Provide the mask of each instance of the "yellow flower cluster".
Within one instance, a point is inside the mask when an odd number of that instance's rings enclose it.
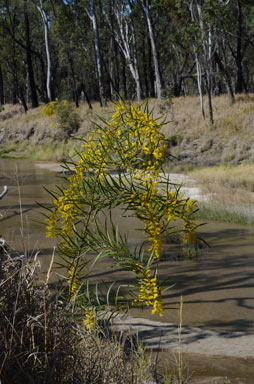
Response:
[[[46,236],[49,237],[53,238],[57,236],[56,228],[57,226],[57,215],[55,211],[49,213],[46,219],[46,223],[48,224],[46,228],[47,229],[47,233]]]
[[[196,241],[196,230],[197,226],[193,220],[189,220],[187,219],[185,220],[184,231],[185,233],[183,241],[191,245],[195,243]]]
[[[58,218],[62,219],[61,220],[61,230],[63,236],[70,236],[73,231],[73,226],[76,214],[78,213],[81,206],[79,189],[80,187],[81,176],[74,175],[74,176],[69,177],[69,187],[63,191],[63,195],[54,200],[54,211],[49,213],[46,220],[48,224],[47,229],[47,237],[56,237],[57,235],[56,227],[58,222]]]
[[[76,272],[76,268],[74,264],[73,263],[68,272],[68,277],[67,282],[69,286],[70,292],[70,298],[72,301],[78,291],[79,283],[79,278],[77,273]]]
[[[184,198],[183,194],[178,195],[178,192],[167,190],[160,191],[158,187],[158,180],[159,176],[157,171],[150,171],[149,174],[145,171],[134,172],[134,178],[145,188],[136,190],[129,198],[129,208],[134,211],[134,215],[144,222],[144,233],[149,235],[148,239],[151,244],[149,250],[153,255],[155,259],[158,259],[162,246],[162,236],[166,228],[170,223],[171,221],[182,220],[184,221],[184,241],[191,244],[195,242],[196,239],[195,234],[197,226],[192,216],[197,206],[196,201]]]
[[[56,113],[56,109],[58,104],[58,100],[57,97],[55,101],[52,101],[40,107],[41,109],[41,114],[45,116],[51,116],[55,114]]]
[[[86,169],[91,167],[96,168],[97,172],[103,174],[103,169],[118,166],[124,168],[129,168],[156,169],[164,160],[166,149],[165,138],[161,130],[161,124],[142,111],[140,106],[136,107],[132,105],[128,106],[121,102],[115,105],[115,112],[109,122],[107,122],[106,127],[102,127],[92,132],[86,143],[83,146],[83,152],[81,156],[80,167]]]
[[[68,101],[66,100],[61,101],[63,102],[59,102],[58,98],[56,98],[55,101],[52,101],[40,107],[41,109],[41,114],[45,116],[51,116],[55,115],[59,106],[66,105],[68,104]]]
[[[91,330],[94,326],[95,325],[95,321],[93,311],[85,311],[85,318],[83,322],[83,324],[87,330]]]
[[[182,193],[178,198],[176,192],[170,192],[167,198],[167,203],[164,208],[164,212],[167,217],[167,221],[169,222],[172,220],[184,220],[184,226],[183,230],[184,232],[184,236],[183,241],[189,244],[193,244],[196,240],[196,236],[195,234],[198,226],[195,222],[193,217],[193,213],[197,208],[197,201],[190,199],[185,199]]]
[[[158,285],[156,277],[151,277],[151,269],[145,269],[141,264],[136,264],[135,269],[136,274],[139,282],[139,294],[137,299],[135,299],[133,303],[144,303],[148,306],[153,306],[152,314],[158,313],[161,317],[164,311],[162,304],[161,289]]]
[[[161,249],[162,240],[161,239],[161,235],[163,231],[163,226],[161,222],[161,208],[160,199],[157,198],[159,193],[156,187],[157,187],[158,182],[156,179],[157,175],[157,171],[150,171],[150,174],[140,172],[136,172],[134,176],[135,179],[140,181],[145,188],[135,192],[131,196],[129,200],[130,208],[134,209],[134,215],[144,222],[144,233],[148,234],[149,238],[147,239],[151,242],[151,246],[148,250],[152,252],[155,258],[159,258],[159,252]]]
[[[166,149],[165,138],[161,131],[161,125],[147,114],[141,111],[141,107],[127,106],[121,102],[115,105],[116,111],[106,126],[93,131],[83,147],[83,151],[80,155],[80,160],[75,168],[75,175],[68,178],[69,187],[64,191],[63,195],[58,198],[54,201],[55,206],[55,210],[54,214],[49,214],[47,219],[48,237],[56,237],[55,228],[60,217],[62,234],[71,234],[75,216],[79,209],[79,194],[80,188],[83,178],[83,172],[92,170],[98,174],[98,180],[102,178],[105,169],[110,169],[116,167],[124,168],[128,171],[135,168],[139,168],[150,172],[150,176],[147,175],[144,179],[144,184],[148,189],[148,193],[144,193],[142,205],[142,209],[145,210],[153,199],[155,192],[157,169],[164,160]],[[152,245],[151,249],[158,258],[159,245],[160,225],[158,220],[151,207],[150,217],[145,224],[145,232],[149,234]],[[137,171],[135,178],[143,178],[143,172]],[[56,102],[51,102],[53,108]]]

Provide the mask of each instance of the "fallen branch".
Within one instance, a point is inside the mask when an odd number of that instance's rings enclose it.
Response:
[[[3,191],[0,195],[0,200],[6,195],[8,191],[8,187],[6,186],[5,185]]]

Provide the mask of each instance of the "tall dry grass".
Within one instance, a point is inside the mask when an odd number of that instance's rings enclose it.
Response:
[[[219,185],[220,187],[224,186],[224,187],[236,190],[244,190],[250,192],[254,192],[254,164],[241,164],[237,166],[223,165],[212,167],[197,169],[190,172],[190,175],[201,182],[206,185],[210,185],[210,189],[214,184],[216,190]]]
[[[163,129],[167,139],[173,144],[170,149],[173,154],[177,155],[189,144],[195,142],[193,149],[198,154],[203,154],[204,160],[207,153],[211,153],[218,159],[217,163],[223,162],[227,163],[233,161],[240,162],[244,160],[254,161],[254,139],[253,135],[254,123],[254,95],[236,95],[236,101],[232,106],[226,94],[213,98],[214,118],[215,122],[213,126],[209,126],[209,119],[203,120],[200,113],[199,98],[195,96],[191,96],[160,100],[154,99],[148,99],[149,109],[153,111],[155,117],[160,117],[166,122]],[[59,138],[59,130],[57,126],[52,125],[52,119],[41,114],[40,108],[30,109],[25,115],[20,106],[5,105],[0,112],[0,131],[1,135],[0,150],[0,155],[38,158],[39,155],[43,159],[60,160],[63,155],[63,150],[56,150],[61,144]],[[110,117],[114,109],[112,103],[108,102],[107,107],[101,108],[98,102],[93,102],[91,111],[85,103],[81,103],[77,111],[80,117],[80,127],[75,137],[85,137],[88,131],[93,128],[94,124],[100,123],[100,116],[106,119]],[[74,145],[70,138],[70,145],[66,144],[65,154],[73,150]],[[208,117],[208,103],[205,97],[205,110]],[[9,150],[4,153],[3,149],[9,146]],[[36,153],[35,147],[43,149]],[[74,142],[77,147],[79,142]]]
[[[132,343],[127,350],[119,339],[110,337],[102,331],[86,331],[78,314],[73,314],[71,310],[48,291],[49,272],[45,282],[40,282],[39,277],[40,265],[37,258],[29,259],[23,256],[10,257],[8,250],[0,246],[1,261],[0,290],[0,379],[2,384],[58,384],[82,384],[114,383],[137,384],[152,383],[156,368],[150,358],[147,358],[143,348],[136,349]]]
[[[215,167],[210,167],[192,170],[189,175],[197,180],[198,184],[202,191],[207,197],[207,201],[201,205],[201,215],[203,209],[203,216],[209,219],[232,222],[247,223],[254,223],[254,165],[250,164],[241,164],[237,166],[227,166],[223,165]]]

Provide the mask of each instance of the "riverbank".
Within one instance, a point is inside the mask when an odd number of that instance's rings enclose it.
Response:
[[[213,98],[215,124],[211,127],[208,120],[203,120],[200,115],[198,97],[182,97],[162,100],[150,99],[148,105],[154,116],[165,122],[163,128],[168,144],[168,151],[175,156],[176,162],[190,168],[194,166],[209,166],[221,164],[238,164],[254,162],[254,138],[252,134],[254,127],[254,95],[246,95],[236,96],[236,101],[232,106],[226,95]],[[112,115],[113,105],[109,102],[107,107],[101,109],[98,103],[94,103],[91,111],[84,102],[75,112],[79,115],[80,126],[77,132],[68,138],[61,139],[63,132],[50,116],[42,115],[40,108],[30,110],[24,115],[20,106],[4,105],[0,112],[0,157],[8,157],[27,158],[35,160],[54,160],[61,161],[67,159],[75,154],[75,150],[80,148],[81,144],[78,138],[85,138],[88,132],[97,124],[103,124],[98,116],[107,119]],[[205,107],[207,110],[207,102],[205,98]]]
[[[244,164],[236,166],[223,166],[204,168],[197,168],[190,171],[186,174],[170,172],[165,172],[165,176],[170,178],[170,182],[181,186],[181,192],[190,198],[199,201],[199,210],[196,215],[198,219],[205,220],[234,223],[239,224],[254,224],[254,165]],[[58,162],[36,162],[36,167],[47,170],[57,172],[64,172],[63,163]],[[172,167],[168,169],[175,170]]]
[[[214,98],[215,123],[212,127],[205,121],[201,119],[199,111],[199,99],[195,97],[184,97],[172,99],[159,100],[151,99],[149,105],[155,116],[165,121],[163,128],[167,141],[167,151],[175,157],[164,166],[168,173],[183,173],[196,180],[194,184],[188,183],[187,188],[197,188],[195,199],[200,200],[200,196],[210,196],[200,207],[199,218],[206,220],[214,220],[250,224],[254,224],[254,211],[250,207],[254,207],[254,141],[252,131],[254,127],[254,95],[237,95],[235,104],[231,105],[226,95]],[[62,133],[52,117],[43,115],[40,108],[30,110],[25,115],[19,106],[4,106],[0,113],[0,157],[13,158],[25,158],[35,161],[48,161],[61,162],[75,156],[77,150],[81,150],[82,141],[77,139],[86,137],[88,132],[97,124],[101,124],[100,116],[106,119],[112,115],[113,106],[110,102],[106,108],[100,108],[98,103],[94,103],[92,111],[83,103],[77,111],[80,119],[80,129],[68,139],[60,139]],[[57,169],[52,164],[52,170]],[[50,169],[51,165],[44,166]]]

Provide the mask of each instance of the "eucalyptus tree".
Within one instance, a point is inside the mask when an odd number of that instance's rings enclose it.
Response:
[[[199,0],[168,0],[167,3],[168,4],[171,16],[176,26],[179,38],[183,45],[188,44],[187,50],[194,58],[196,70],[196,78],[198,91],[200,99],[200,104],[201,114],[204,120],[205,119],[205,115],[203,99],[203,76],[201,63],[202,45],[201,41],[204,36],[204,30],[201,34],[200,25],[203,31],[203,23],[200,19],[200,7]]]
[[[196,24],[198,27],[200,42],[197,38],[194,48],[197,71],[198,84],[201,103],[201,108],[203,117],[205,116],[203,106],[202,99],[201,78],[202,66],[201,61],[203,61],[203,70],[205,74],[206,88],[208,98],[209,112],[210,124],[213,124],[212,92],[212,59],[214,48],[214,42],[212,29],[212,25],[209,18],[206,17],[208,12],[210,11],[209,6],[211,5],[201,0],[191,0],[189,4],[189,8],[190,10],[192,23]],[[208,8],[207,10],[206,5]]]
[[[99,87],[100,103],[102,107],[105,106],[105,100],[104,89],[102,71],[102,65],[100,47],[98,31],[97,21],[95,9],[95,5],[94,0],[89,0],[89,5],[86,6],[86,11],[92,23],[93,34],[94,44],[95,53],[96,65],[98,80]]]
[[[30,24],[29,17],[27,0],[23,0],[24,25],[25,31],[25,36],[26,58],[28,71],[30,86],[31,96],[32,108],[34,108],[38,107],[38,100],[36,88],[32,58],[31,36],[30,35]]]
[[[2,94],[4,85],[5,83],[5,90],[4,101],[2,96],[2,101],[17,103],[19,100],[23,106],[25,111],[27,110],[27,106],[25,98],[26,76],[27,72],[26,67],[24,64],[26,60],[25,51],[17,42],[19,35],[18,25],[23,22],[23,10],[17,2],[13,2],[1,1],[0,27],[1,48],[0,55],[2,75]]]
[[[47,94],[47,99],[48,101],[52,101],[51,85],[51,61],[49,43],[49,24],[50,20],[48,15],[46,12],[45,5],[42,0],[31,0],[39,12],[40,13],[44,29],[44,33],[45,45],[47,61],[47,80],[46,84]]]
[[[92,108],[89,95],[92,89],[96,89],[92,95],[95,99],[97,90],[96,83],[93,79],[95,78],[96,72],[92,58],[91,52],[93,49],[93,36],[90,30],[90,23],[83,3],[73,2],[70,4],[58,3],[55,7],[55,12],[56,16],[52,21],[51,29],[54,37],[55,47],[55,53],[58,60],[58,73],[57,77],[58,83],[58,91],[63,97],[67,98],[71,97],[78,108],[81,93],[83,93],[87,101],[90,109]]]
[[[16,0],[2,0],[1,3],[2,7],[1,20],[6,37],[9,36],[10,49],[6,51],[7,55],[6,60],[12,63],[13,69],[13,75],[17,94],[20,99],[24,101],[24,93],[22,89],[23,77],[28,78],[32,107],[35,108],[38,106],[37,86],[35,79],[34,66],[34,57],[35,53],[40,56],[38,52],[35,52],[32,43],[32,35],[35,29],[30,26],[32,21],[32,25],[37,24],[33,14],[32,15],[29,1],[25,0],[20,1]],[[20,60],[17,54],[21,48],[25,54],[25,57]],[[21,74],[17,69],[21,69]],[[25,109],[26,109],[23,103],[22,103]]]
[[[107,20],[112,32],[119,47],[126,61],[129,68],[131,74],[135,82],[136,92],[136,96],[137,100],[141,100],[141,83],[138,64],[137,48],[137,44],[135,31],[134,24],[132,16],[132,10],[129,1],[114,0],[110,0],[111,4],[109,10],[114,13],[109,16],[107,13]]]
[[[251,64],[250,56],[247,60],[248,50],[252,57],[253,47],[253,18],[254,4],[252,0],[229,0],[229,11],[226,26],[225,25],[226,42],[228,46],[236,67],[235,74],[235,92],[238,93],[247,92],[248,86],[244,76],[247,76],[247,68],[246,63]]]
[[[161,98],[162,96],[162,88],[160,72],[159,65],[157,49],[155,39],[152,21],[150,7],[150,1],[148,0],[139,0],[140,3],[144,12],[148,28],[150,42],[151,42],[152,57],[153,61],[155,77],[155,93],[157,98]]]

